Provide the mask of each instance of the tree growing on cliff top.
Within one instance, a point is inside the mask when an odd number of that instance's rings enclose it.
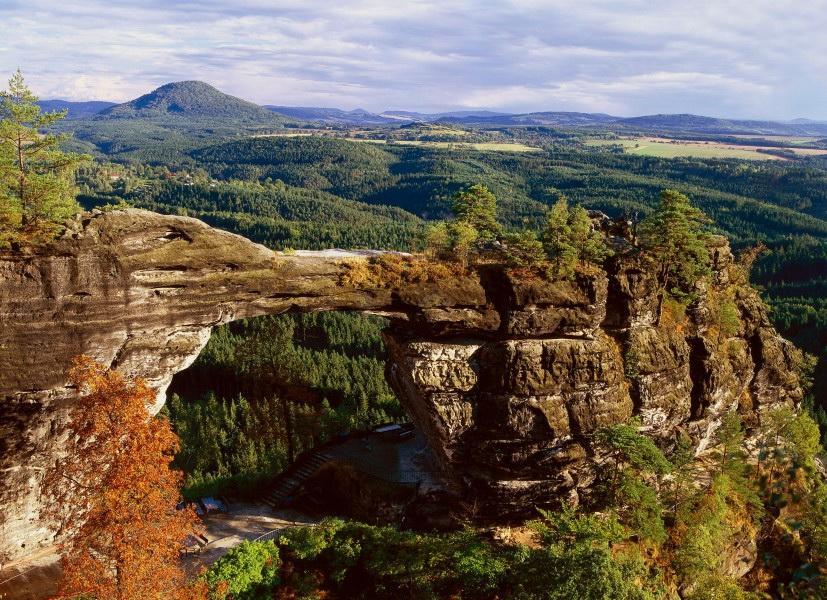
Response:
[[[697,282],[710,274],[710,258],[707,246],[708,235],[705,228],[711,221],[701,210],[693,206],[687,196],[675,190],[664,190],[660,196],[660,205],[640,225],[639,230],[642,248],[655,259],[659,266],[658,279],[662,294],[667,293],[679,300],[693,300]]]
[[[477,233],[478,242],[485,243],[494,241],[501,232],[501,227],[496,218],[497,211],[496,198],[484,185],[477,184],[455,194],[453,211],[458,221],[471,226]]]
[[[573,276],[578,264],[600,264],[613,253],[599,232],[594,230],[587,211],[581,206],[569,207],[567,197],[561,196],[549,211],[543,237],[543,243],[552,265],[555,276],[569,278]]]
[[[46,470],[42,486],[46,507],[44,516],[55,521],[67,539],[62,545],[62,575],[57,598],[91,597],[96,599],[130,600],[204,597],[202,588],[188,586],[178,561],[185,538],[198,527],[196,514],[189,508],[179,510],[181,474],[169,468],[179,442],[166,420],[151,417],[147,409],[155,400],[155,393],[141,381],[130,382],[115,371],[108,370],[87,357],[79,357],[70,372],[71,383],[82,393],[70,414],[68,453]]]
[[[465,266],[489,244],[497,240],[501,233],[501,227],[496,219],[497,208],[495,196],[484,186],[477,184],[459,192],[454,197],[453,211],[455,216],[453,220],[432,225],[427,231],[426,240],[427,251],[435,257],[444,260],[456,261]]]
[[[61,151],[59,145],[65,137],[46,132],[48,128],[65,116],[65,112],[42,113],[35,96],[27,86],[21,73],[17,71],[9,81],[7,90],[0,93],[0,246],[19,240],[35,241],[54,232],[63,221],[79,210],[75,198],[74,171],[88,157]]]

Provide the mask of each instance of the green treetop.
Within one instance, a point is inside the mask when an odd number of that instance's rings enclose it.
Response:
[[[613,253],[606,244],[601,234],[592,227],[592,223],[587,211],[581,206],[569,207],[567,199],[563,196],[550,208],[543,237],[543,244],[552,263],[553,271],[556,276],[567,278],[573,276],[578,263],[592,263],[599,264]]]
[[[659,207],[640,224],[640,237],[643,248],[654,257],[660,265],[659,281],[662,291],[680,299],[692,299],[697,281],[710,274],[710,258],[706,243],[708,238],[705,227],[710,221],[702,211],[692,205],[688,197],[676,190],[665,190],[661,193]]]
[[[501,258],[511,267],[543,271],[558,277],[568,278],[573,276],[577,267],[588,263],[599,264],[612,253],[600,233],[594,229],[587,211],[579,206],[570,208],[564,196],[549,211],[547,225],[541,241],[533,231],[527,230],[504,232],[496,219],[497,208],[495,196],[484,185],[473,185],[455,196],[454,208],[455,220],[432,225],[427,232],[426,247],[431,254],[440,259],[457,261],[464,265],[484,254]]]
[[[495,196],[483,185],[477,184],[455,194],[453,210],[458,221],[466,223],[476,230],[479,242],[484,243],[494,241],[501,232],[501,227],[496,219],[497,208]]]
[[[429,229],[426,236],[426,247],[436,257],[447,260],[455,260],[465,265],[488,244],[498,239],[502,230],[496,219],[496,198],[485,186],[477,184],[457,193],[454,198],[453,208],[455,219],[433,225]]]
[[[566,197],[561,197],[551,208],[548,214],[547,222],[543,237],[544,246],[553,263],[555,272],[562,275],[568,275],[573,274],[578,258],[577,248],[573,244],[571,238],[571,228],[569,222],[569,209]]]
[[[75,198],[74,171],[86,156],[63,152],[58,147],[64,137],[44,132],[47,128],[65,116],[65,112],[42,113],[34,95],[26,85],[22,74],[18,70],[9,81],[8,89],[0,94],[0,245],[16,240],[36,240],[54,232],[60,223],[79,210]]]

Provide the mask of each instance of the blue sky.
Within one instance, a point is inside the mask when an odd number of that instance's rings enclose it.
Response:
[[[287,1],[261,0],[0,0],[0,73],[22,68],[33,88],[44,98],[128,100],[170,80],[201,79],[231,93],[260,103],[361,108],[376,111],[388,109],[435,110],[485,108],[508,111],[569,110],[629,115],[682,112],[748,118],[827,118],[827,0],[790,1],[750,0],[566,0],[519,1],[313,0]]]

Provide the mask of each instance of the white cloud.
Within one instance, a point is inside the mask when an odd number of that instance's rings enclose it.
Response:
[[[748,117],[827,117],[827,87],[822,76],[827,65],[827,36],[822,35],[827,0],[802,2],[760,0],[663,0],[657,3],[646,0],[523,0],[429,1],[345,0],[335,3],[319,0],[215,0],[187,1],[165,0],[3,0],[0,4],[0,72],[22,67],[41,96],[125,100],[171,80],[203,79],[229,92],[261,103],[338,105],[347,108],[436,110],[470,106],[517,110],[578,110],[638,114],[653,112],[689,112]]]

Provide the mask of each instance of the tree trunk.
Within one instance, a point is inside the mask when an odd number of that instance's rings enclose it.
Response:
[[[17,160],[19,172],[18,192],[21,204],[22,220],[22,224],[24,228],[29,225],[30,219],[26,205],[25,188],[26,179],[25,176],[25,156],[23,150],[23,140],[19,130],[18,129],[17,144]]]

